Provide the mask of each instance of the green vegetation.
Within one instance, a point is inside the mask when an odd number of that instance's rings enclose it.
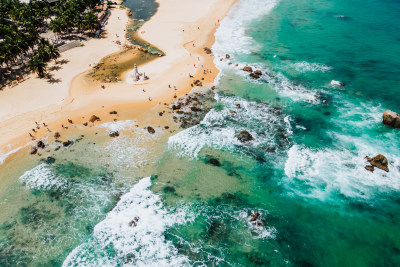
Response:
[[[4,70],[17,63],[26,62],[29,69],[42,77],[46,74],[46,70],[47,62],[58,57],[59,53],[57,48],[40,35],[48,29],[52,30],[58,40],[62,35],[69,34],[75,31],[79,33],[86,31],[92,32],[99,28],[99,22],[96,13],[92,10],[99,0],[72,0],[60,1],[52,4],[45,0],[32,0],[28,3],[22,3],[17,0],[0,0],[0,79]]]

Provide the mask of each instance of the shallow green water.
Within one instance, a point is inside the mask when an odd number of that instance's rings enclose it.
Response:
[[[15,178],[1,195],[0,206],[6,213],[0,221],[0,265],[108,266],[182,266],[396,266],[400,264],[400,193],[399,131],[382,126],[381,115],[387,108],[399,112],[400,25],[397,19],[400,13],[400,4],[395,1],[360,0],[310,1],[297,0],[265,1],[252,0],[239,2],[222,22],[213,48],[216,63],[221,70],[214,106],[200,124],[184,130],[166,139],[166,131],[151,137],[132,122],[110,123],[105,129],[94,129],[100,135],[88,135],[73,147],[51,154],[57,161],[45,163],[31,160],[20,170],[8,173]],[[378,169],[371,173],[365,170],[365,155],[374,156],[381,153],[390,161],[388,173]],[[260,80],[254,80],[239,68],[248,64],[264,73]],[[243,130],[250,132],[254,139],[247,143],[240,142],[235,135]],[[122,129],[120,138],[109,140],[106,130]],[[256,223],[249,221],[256,210],[261,214]],[[228,52],[232,59],[219,61]],[[334,84],[332,80],[345,83],[345,87]],[[153,149],[145,146],[149,141],[154,143]],[[151,178],[140,179],[150,174]]]

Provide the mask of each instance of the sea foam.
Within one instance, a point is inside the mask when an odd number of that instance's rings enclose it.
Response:
[[[188,219],[184,211],[178,211],[173,214],[167,212],[159,196],[153,193],[149,188],[152,180],[148,177],[141,180],[127,193],[123,195],[114,209],[107,214],[106,218],[95,226],[91,239],[74,249],[64,261],[63,266],[114,266],[118,265],[131,266],[177,266],[188,265],[188,260],[185,256],[179,255],[177,250],[170,241],[165,240],[164,233],[167,228],[178,223],[185,223]]]
[[[178,150],[178,155],[183,156],[188,156],[191,158],[197,158],[201,150],[205,147],[209,147],[231,151],[242,151],[247,146],[255,148],[261,146],[276,147],[276,142],[274,137],[271,133],[278,126],[284,127],[283,119],[276,114],[272,108],[265,104],[248,101],[238,97],[228,96],[221,96],[217,94],[215,97],[218,103],[225,107],[221,110],[213,109],[207,113],[203,120],[200,124],[184,130],[169,138],[168,144],[170,149]],[[253,140],[247,143],[243,143],[238,140],[236,135],[243,130],[247,131],[252,135]],[[290,135],[290,130],[285,132]],[[238,109],[237,105],[241,106]]]

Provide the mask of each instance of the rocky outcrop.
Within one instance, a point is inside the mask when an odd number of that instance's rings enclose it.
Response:
[[[118,137],[119,136],[119,132],[117,131],[113,131],[109,133],[109,136],[112,137]]]
[[[134,219],[130,221],[128,225],[131,227],[136,227],[139,220],[139,217],[135,216],[137,217],[134,217]]]
[[[72,143],[72,141],[68,140],[62,143],[64,147],[70,146]]]
[[[204,50],[206,54],[211,54],[212,52],[210,48],[206,47],[204,47]]]
[[[368,166],[370,165],[365,166],[365,169],[372,172],[374,171],[374,167],[381,169],[387,172],[389,172],[388,163],[387,158],[384,156],[380,154],[372,158],[367,156],[366,155],[366,160],[372,165]]]
[[[259,212],[252,212],[250,215],[250,219],[249,221],[253,224],[257,226],[265,226],[265,222],[263,217],[262,216]]]
[[[396,128],[400,128],[400,114],[390,111],[391,110],[386,110],[383,114],[383,123],[388,126],[390,126]]]
[[[260,76],[262,75],[262,71],[258,70],[256,70],[255,69],[254,74]]]
[[[154,134],[155,132],[154,128],[153,128],[149,126],[148,125],[147,130],[150,134]]]
[[[248,142],[252,140],[253,140],[253,138],[251,134],[245,130],[242,131],[236,136],[238,139],[240,141],[244,143],[244,142]]]
[[[95,115],[92,115],[89,120],[92,124],[93,123],[96,121],[100,121],[100,118]]]
[[[374,171],[374,167],[370,165],[367,165],[366,164],[365,169],[371,172],[373,172]]]
[[[200,80],[196,80],[192,83],[196,86],[200,86],[201,87],[203,85],[201,81]]]
[[[192,106],[190,109],[192,110],[190,111],[198,112],[202,111],[202,109],[197,107]]]
[[[251,72],[249,73],[253,72],[253,71],[252,67],[248,66],[245,66],[242,70],[247,72]]]
[[[37,146],[39,148],[44,149],[45,147],[45,145],[43,141],[38,141]]]
[[[37,147],[36,146],[32,146],[30,150],[30,154],[33,155],[37,153]]]

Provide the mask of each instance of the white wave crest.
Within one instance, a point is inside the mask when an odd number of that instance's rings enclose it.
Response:
[[[278,2],[277,0],[249,0],[245,1],[238,1],[232,8],[226,17],[221,21],[220,25],[215,34],[215,38],[216,40],[213,46],[213,51],[215,55],[223,56],[227,53],[233,54],[238,53],[251,53],[251,49],[254,49],[255,44],[252,39],[252,38],[245,34],[247,29],[248,29],[250,22],[267,14],[275,7]],[[236,40],[233,43],[232,40]]]
[[[95,226],[92,239],[74,249],[64,261],[63,266],[115,266],[119,265],[130,266],[177,266],[188,265],[188,260],[186,257],[179,255],[177,250],[170,241],[166,241],[164,235],[166,228],[178,223],[183,223],[189,220],[185,212],[181,211],[171,214],[164,208],[160,197],[152,192],[149,188],[151,184],[150,176],[141,180],[127,193],[121,197],[115,208],[109,212],[104,220]]]
[[[322,64],[316,63],[309,63],[305,61],[301,62],[299,62],[292,64],[292,66],[296,71],[301,72],[324,72],[328,71],[332,69],[331,67]]]
[[[119,131],[133,129],[133,128],[137,123],[137,121],[135,120],[125,120],[123,121],[110,122],[104,123],[99,125],[100,127],[105,128],[110,131]]]
[[[319,150],[307,148],[299,145],[294,145],[288,152],[288,158],[285,165],[285,173],[289,180],[289,185],[297,194],[322,200],[329,200],[335,194],[342,194],[348,197],[367,199],[377,192],[399,190],[400,188],[400,171],[397,167],[400,163],[399,161],[389,154],[389,161],[394,161],[389,166],[390,171],[387,173],[376,168],[373,174],[363,167],[368,164],[364,158],[367,155],[377,155],[378,151],[372,151],[362,150],[358,152],[354,152],[344,149],[339,150],[331,149],[325,149]]]
[[[42,163],[34,168],[25,172],[18,180],[25,185],[29,189],[46,190],[62,188],[67,185],[67,180],[57,176],[48,168],[48,164]]]
[[[283,123],[277,115],[273,113],[273,109],[264,104],[253,102],[249,102],[241,98],[235,97],[220,96],[216,93],[216,98],[219,103],[224,105],[224,109],[220,111],[213,109],[208,113],[200,124],[184,130],[169,138],[168,144],[170,149],[175,149],[179,150],[178,155],[182,156],[186,155],[192,158],[197,158],[200,152],[203,147],[212,147],[218,149],[225,149],[233,152],[239,146],[249,145],[255,147],[262,145],[276,146],[273,134],[264,134],[264,132],[272,129]],[[252,136],[254,140],[246,144],[239,141],[236,136],[242,130],[248,131]],[[240,104],[240,108],[236,107]]]

